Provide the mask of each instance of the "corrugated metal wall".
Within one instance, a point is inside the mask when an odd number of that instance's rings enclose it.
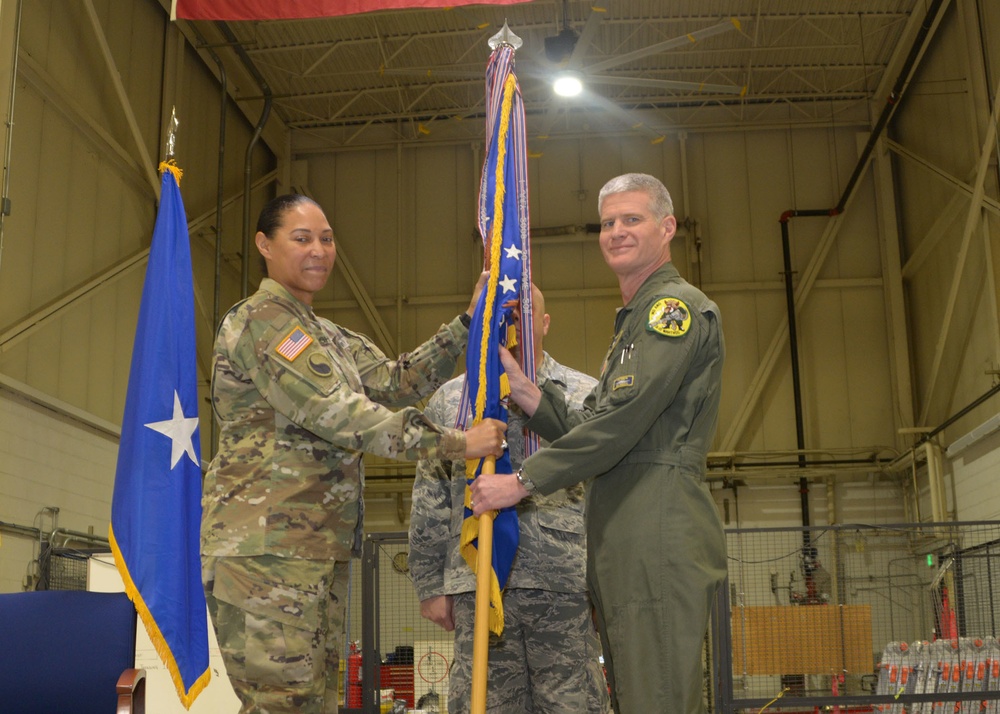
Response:
[[[129,3],[34,0],[25,4],[16,90],[10,217],[6,218],[0,260],[0,374],[108,422],[120,423],[143,269],[155,211],[152,165],[163,154],[162,129],[174,105],[181,122],[177,159],[186,172],[181,186],[192,229],[201,367],[207,380],[213,329],[219,88],[209,62],[186,43],[153,0]],[[1000,357],[996,281],[999,229],[995,158],[985,170],[986,209],[965,241],[969,204],[997,81],[1000,16],[992,5],[955,1],[876,154],[878,173],[866,171],[846,212],[838,218],[794,219],[789,226],[796,284],[807,284],[798,313],[806,446],[815,449],[903,449],[914,440],[896,431],[917,424],[933,427],[990,388]],[[827,208],[837,203],[869,132],[863,121],[797,126],[790,108],[788,123],[742,124],[670,135],[658,144],[640,132],[550,139],[529,146],[532,226],[549,229],[597,222],[596,194],[607,178],[627,170],[658,174],[673,191],[678,218],[690,220],[675,240],[673,255],[683,274],[706,290],[721,306],[729,351],[716,449],[738,452],[784,451],[796,447],[785,317],[779,217],[785,210]],[[274,141],[253,153],[251,222],[264,199],[290,185],[309,192],[327,209],[342,254],[358,276],[359,289],[337,274],[317,301],[322,313],[354,330],[377,333],[358,305],[364,299],[376,306],[388,343],[407,350],[464,307],[481,259],[474,218],[481,146],[424,140],[386,148],[289,155]],[[546,292],[553,325],[545,346],[561,361],[595,375],[603,359],[619,294],[591,233],[567,230],[534,240],[534,277]],[[230,103],[227,126],[220,304],[225,309],[239,298],[244,154],[255,114],[253,102]],[[812,491],[814,519],[902,517],[902,486],[856,475],[836,488],[836,509],[829,509],[823,480]],[[794,521],[799,489],[788,479],[757,488],[750,478],[740,489],[741,516],[753,522]],[[405,479],[371,502],[369,527],[399,529],[410,507]],[[0,470],[0,521],[30,522],[45,502],[10,504],[11,474]],[[998,410],[990,401],[945,431],[944,443],[972,429]],[[208,406],[202,409],[203,454],[210,455]],[[8,40],[9,0],[0,7]],[[783,515],[764,507],[771,502],[787,504]],[[124,100],[115,88],[112,71],[120,75]],[[718,488],[719,507],[734,492]],[[975,500],[960,492],[952,507]]]

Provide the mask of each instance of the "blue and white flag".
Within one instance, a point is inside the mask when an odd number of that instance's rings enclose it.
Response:
[[[174,683],[183,705],[188,708],[210,679],[206,602],[202,586],[199,547],[201,512],[201,473],[198,422],[193,281],[187,221],[179,189],[180,169],[163,162],[160,203],[149,256],[134,343],[113,494],[110,539],[115,561],[128,593]]]
[[[479,198],[479,228],[483,240],[485,260],[490,276],[477,304],[470,327],[465,388],[474,424],[486,418],[507,421],[507,400],[509,387],[499,359],[498,345],[506,345],[514,308],[521,307],[521,318],[518,339],[524,373],[533,379],[535,374],[532,323],[530,263],[530,225],[529,221],[524,107],[514,69],[514,47],[502,43],[493,51],[487,67],[486,82],[487,106],[487,152],[482,174]],[[518,545],[519,527],[516,509],[511,507],[500,510],[493,522],[489,629],[498,635],[503,629],[502,595]],[[473,570],[477,571],[479,519],[472,514],[467,487],[465,513],[460,544],[463,557]],[[468,483],[482,472],[485,459],[467,461]],[[505,453],[495,464],[495,474],[512,472],[509,454]],[[532,453],[538,440],[532,435],[526,442],[526,455]],[[463,415],[468,411],[463,407],[458,412]]]

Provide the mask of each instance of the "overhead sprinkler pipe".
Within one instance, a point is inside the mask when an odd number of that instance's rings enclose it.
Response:
[[[842,213],[860,178],[867,165],[876,144],[898,105],[908,81],[929,39],[930,31],[942,10],[945,0],[932,0],[922,23],[865,146],[837,204],[832,208],[800,210],[792,209],[782,213],[779,220],[781,226],[786,302],[789,333],[789,344],[792,372],[797,444],[799,450],[805,450],[804,430],[794,298],[794,290],[788,222],[794,217],[833,217]],[[803,526],[810,526],[808,491],[808,480],[803,476],[799,481]],[[809,532],[803,531],[803,549],[808,556],[810,540]],[[804,457],[800,455],[800,468],[805,466]]]

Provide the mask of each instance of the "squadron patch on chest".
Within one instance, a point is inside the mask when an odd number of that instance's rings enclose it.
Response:
[[[293,362],[313,341],[312,337],[303,331],[301,327],[295,327],[278,345],[275,349],[276,353],[288,360],[289,362]]]
[[[678,337],[686,334],[690,326],[691,316],[688,306],[678,298],[666,297],[658,300],[651,306],[648,316],[647,330],[671,337]]]

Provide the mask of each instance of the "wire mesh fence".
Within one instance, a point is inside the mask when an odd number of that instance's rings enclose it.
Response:
[[[87,579],[89,558],[98,553],[109,553],[108,549],[57,548],[46,542],[42,544],[41,551],[38,559],[39,565],[39,577],[35,587],[36,590],[86,590],[88,585]]]
[[[713,631],[716,698],[719,712],[799,710],[818,711],[815,707],[853,706],[852,711],[918,712],[944,711],[933,703],[962,702],[953,712],[1000,711],[1000,647],[996,640],[1000,598],[1000,522],[968,522],[964,523],[835,526],[804,528],[742,529],[727,530],[729,577],[714,614]]]
[[[348,655],[346,665],[345,706],[349,709],[368,712],[407,712],[415,710],[431,714],[447,711],[448,682],[452,656],[453,635],[420,616],[420,605],[409,574],[407,533],[403,532],[369,534],[366,539],[361,564],[361,577],[353,579],[361,583],[360,597],[352,599],[352,616],[348,626],[348,639],[359,642],[359,647]]]

